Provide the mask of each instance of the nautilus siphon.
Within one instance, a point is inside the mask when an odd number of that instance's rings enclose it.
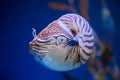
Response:
[[[67,71],[72,70],[79,67],[79,66],[83,64],[88,60],[90,56],[93,51],[94,45],[94,38],[93,31],[91,27],[87,21],[84,18],[77,14],[71,13],[70,13],[62,16],[56,20],[55,20],[52,22],[44,29],[37,35],[36,34],[35,29],[33,29],[33,34],[34,38],[29,44],[30,51],[33,55],[34,54],[36,60],[41,63],[48,68],[52,70],[59,71]]]

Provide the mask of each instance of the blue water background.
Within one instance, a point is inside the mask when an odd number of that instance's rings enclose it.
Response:
[[[66,80],[61,74],[61,73],[53,71],[47,69],[43,66],[37,62],[33,59],[33,55],[29,54],[29,50],[28,45],[29,43],[33,38],[32,34],[31,34],[33,26],[37,31],[37,33],[38,33],[49,24],[49,23],[58,18],[62,15],[66,13],[69,13],[69,11],[59,11],[51,9],[47,6],[47,3],[50,2],[68,2],[64,0],[17,0],[1,0],[0,3],[0,80]],[[119,59],[120,53],[120,44],[119,40],[120,38],[119,34],[120,26],[120,1],[118,0],[106,0],[112,16],[114,20],[115,26],[115,30],[114,45],[113,43],[114,49],[114,53],[113,53],[117,62],[119,65],[120,67],[120,57]],[[90,18],[90,23],[91,25],[95,30],[101,39],[104,34],[102,30],[101,17],[101,4],[99,0],[90,0],[89,14]],[[79,68],[75,70],[68,72],[70,73],[81,80],[93,80],[93,78],[89,71],[86,65],[87,64],[83,65]]]

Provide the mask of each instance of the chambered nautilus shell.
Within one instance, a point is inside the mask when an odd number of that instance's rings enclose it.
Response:
[[[30,49],[31,53],[35,55],[35,59],[40,62],[45,66],[50,69],[57,71],[66,71],[74,69],[79,67],[80,65],[85,63],[89,58],[93,50],[94,44],[94,37],[92,29],[89,24],[84,18],[79,15],[72,13],[68,14],[66,14],[57,19],[52,22],[44,29],[37,35],[36,34],[35,30],[34,28],[33,34],[34,38],[29,44]]]

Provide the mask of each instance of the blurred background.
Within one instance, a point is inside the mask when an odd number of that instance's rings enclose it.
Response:
[[[119,38],[120,40],[119,34],[120,24],[119,19],[120,21],[120,0],[0,0],[0,80],[120,80],[120,57],[119,59],[120,53],[120,45]],[[37,32],[38,33],[50,23],[66,13],[76,13],[86,18],[94,30],[95,36],[95,48],[94,52],[91,56],[90,60],[85,64],[74,70],[65,72],[56,72],[45,68],[45,67],[34,60],[33,55],[29,54],[29,49],[28,45],[31,40],[33,39],[32,32],[32,28],[35,28]]]

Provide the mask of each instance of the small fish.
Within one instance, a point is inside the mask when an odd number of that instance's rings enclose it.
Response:
[[[32,54],[34,54],[37,61],[38,61],[48,68],[52,70],[59,71],[67,71],[72,70],[79,67],[82,64],[86,63],[90,56],[93,51],[94,43],[94,38],[93,31],[91,27],[87,21],[84,18],[77,14],[71,13],[70,13],[62,16],[56,20],[55,20],[52,22],[44,29],[37,35],[36,34],[35,29],[33,29],[33,33],[34,39],[29,43],[29,47]]]

